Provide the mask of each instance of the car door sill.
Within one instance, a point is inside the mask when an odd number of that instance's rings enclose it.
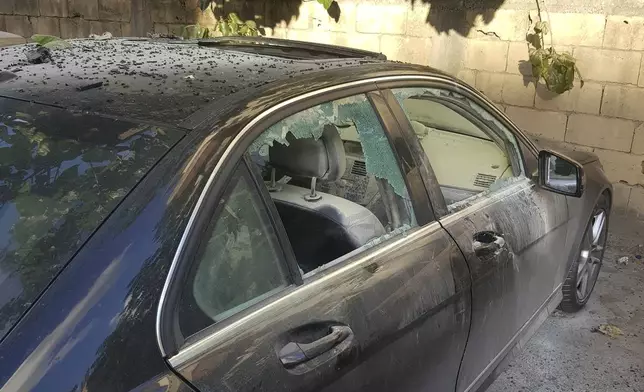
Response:
[[[493,371],[501,367],[505,363],[513,358],[515,354],[521,351],[527,342],[559,304],[563,298],[561,289],[562,285],[560,283],[546,300],[539,308],[494,358],[479,375],[463,392],[471,392],[476,391],[486,382]]]

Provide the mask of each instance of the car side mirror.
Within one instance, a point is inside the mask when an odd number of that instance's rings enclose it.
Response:
[[[542,150],[539,154],[539,185],[543,188],[553,192],[575,197],[581,197],[584,189],[584,175],[582,165],[573,160],[555,152],[548,150]]]

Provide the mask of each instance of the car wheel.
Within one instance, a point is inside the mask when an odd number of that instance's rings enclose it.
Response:
[[[587,302],[596,282],[601,267],[607,236],[607,232],[610,207],[607,194],[603,194],[600,198],[593,210],[591,217],[586,227],[585,231],[577,257],[573,264],[563,285],[563,299],[560,305],[560,309],[566,312],[575,312],[580,310]]]

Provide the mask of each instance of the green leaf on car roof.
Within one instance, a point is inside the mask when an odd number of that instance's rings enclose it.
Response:
[[[56,36],[48,35],[34,34],[31,38],[37,45],[51,49],[63,49],[67,48],[71,46],[68,42]]]

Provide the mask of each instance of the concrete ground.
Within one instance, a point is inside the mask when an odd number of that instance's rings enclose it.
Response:
[[[489,388],[487,392],[523,391],[528,392],[563,391],[607,391],[633,391],[644,392],[644,222],[622,217],[613,217],[609,227],[608,245],[601,271],[592,296],[584,309],[575,314],[567,314],[556,311],[542,326],[527,344],[523,353],[517,357]],[[620,328],[624,335],[612,338],[596,331],[600,324],[610,324]],[[618,263],[618,258],[628,255],[629,259],[625,265]]]

